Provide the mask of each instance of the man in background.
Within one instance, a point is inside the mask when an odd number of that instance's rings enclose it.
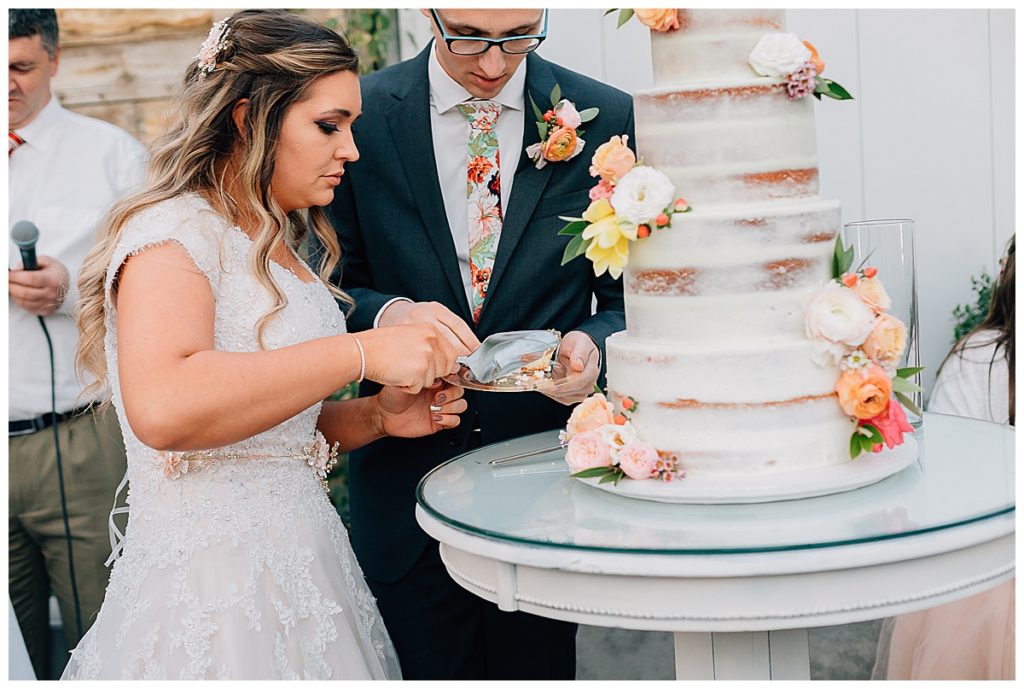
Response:
[[[117,485],[125,470],[125,454],[114,410],[94,415],[73,367],[78,334],[75,318],[78,272],[95,239],[97,226],[109,206],[144,179],[144,147],[126,132],[110,124],[65,110],[51,93],[51,80],[57,73],[59,58],[57,16],[53,9],[10,9],[9,14],[9,230],[20,221],[30,221],[39,229],[37,270],[23,270],[17,246],[9,246],[9,595],[37,677],[51,678],[48,602],[52,590],[59,601],[66,644],[73,649],[90,625],[101,604],[109,574],[104,564],[111,550],[106,525]]]

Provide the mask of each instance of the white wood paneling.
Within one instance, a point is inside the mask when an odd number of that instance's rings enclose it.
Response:
[[[994,235],[993,252],[993,265],[1002,253],[1009,238],[1014,231],[1015,189],[1014,161],[1015,139],[1013,109],[1015,92],[1014,85],[1014,72],[1015,38],[1014,25],[1015,13],[1012,9],[989,10],[990,65],[992,97],[991,102],[992,123]]]

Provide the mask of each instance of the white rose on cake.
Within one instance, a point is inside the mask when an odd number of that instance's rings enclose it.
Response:
[[[617,464],[620,451],[624,448],[638,441],[638,438],[635,430],[631,424],[628,422],[622,425],[612,424],[604,425],[597,430],[609,448],[610,455],[612,459],[613,464]]]
[[[646,166],[636,166],[621,178],[615,186],[610,202],[617,216],[635,225],[651,222],[674,202],[675,187],[666,175],[653,168]]]
[[[812,57],[812,53],[800,39],[797,35],[789,33],[767,33],[761,37],[748,57],[748,61],[751,66],[759,75],[769,77],[784,77],[795,72],[803,67]]]
[[[830,281],[810,299],[806,308],[805,331],[809,338],[827,343],[823,349],[836,360],[847,354],[846,348],[854,348],[860,346],[872,332],[875,314],[854,291],[834,281]]]

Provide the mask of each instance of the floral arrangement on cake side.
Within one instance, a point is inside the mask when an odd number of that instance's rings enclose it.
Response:
[[[841,238],[837,238],[833,264],[833,278],[810,297],[805,310],[805,335],[815,342],[815,360],[821,365],[838,365],[841,373],[835,387],[840,407],[858,424],[850,438],[850,452],[853,459],[863,452],[880,452],[884,446],[890,449],[903,443],[903,435],[914,430],[907,420],[901,403],[917,415],[921,413],[908,395],[922,390],[910,378],[924,369],[920,367],[896,368],[907,345],[907,327],[903,322],[887,313],[891,300],[873,266],[851,270],[854,250],[843,246]]]
[[[810,42],[802,40],[796,35],[791,33],[765,33],[758,41],[748,57],[748,62],[753,70],[760,76],[785,79],[787,97],[793,101],[811,95],[820,100],[823,95],[838,100],[849,100],[854,98],[846,89],[836,82],[820,76],[824,72],[825,64],[818,52]]]
[[[565,429],[558,437],[567,448],[565,459],[575,478],[599,478],[601,483],[611,482],[617,484],[623,477],[637,480],[656,479],[669,482],[686,476],[677,455],[659,452],[650,444],[640,440],[628,416],[637,409],[637,403],[632,397],[624,397],[621,403],[622,410],[617,412],[602,392],[596,392],[574,409]]]
[[[558,234],[572,236],[563,254],[562,266],[583,254],[592,262],[595,275],[599,276],[607,271],[614,278],[619,278],[628,260],[630,242],[649,237],[654,230],[669,229],[674,214],[693,210],[682,197],[677,197],[675,187],[665,174],[639,161],[628,145],[628,134],[612,137],[595,151],[590,168],[590,175],[601,179],[590,191],[591,204],[580,218],[559,216],[568,223]]]

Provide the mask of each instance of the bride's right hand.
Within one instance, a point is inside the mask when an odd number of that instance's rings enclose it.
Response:
[[[365,378],[379,383],[402,388],[413,395],[432,385],[440,378],[458,370],[457,360],[459,353],[450,341],[434,325],[422,324],[411,324],[376,328],[356,334],[365,352]]]

